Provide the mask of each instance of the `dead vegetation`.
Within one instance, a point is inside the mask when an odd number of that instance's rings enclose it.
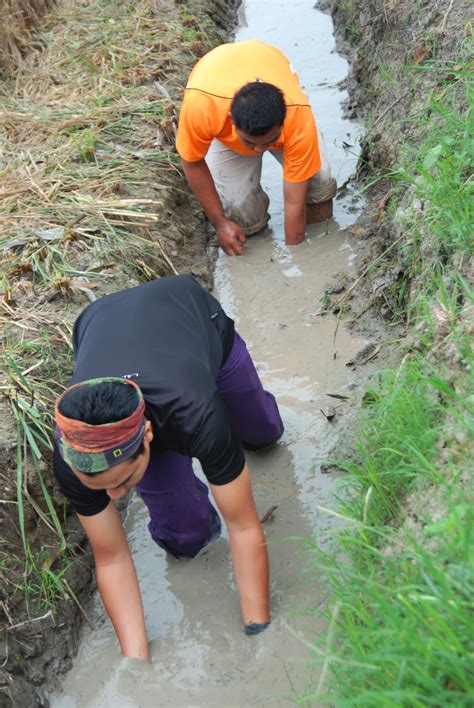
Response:
[[[36,688],[65,670],[75,649],[81,614],[79,607],[90,590],[90,559],[83,556],[83,536],[69,517],[64,502],[53,485],[49,463],[53,402],[72,372],[71,329],[77,313],[98,296],[168,273],[190,272],[208,286],[213,281],[204,220],[189,195],[174,149],[174,137],[180,98],[190,68],[201,55],[224,38],[232,23],[232,11],[239,2],[195,2],[191,7],[174,0],[140,0],[134,4],[120,0],[62,0],[44,15],[39,32],[32,34],[33,14],[17,34],[16,48],[9,50],[9,71],[15,71],[0,86],[0,198],[1,233],[0,320],[2,334],[0,362],[0,488],[2,545],[0,551],[2,635],[0,658],[4,673],[0,681],[0,704],[4,696],[15,705],[43,705]],[[5,4],[4,14],[24,6],[12,1]],[[0,36],[4,56],[12,35]],[[31,2],[37,16],[45,5]],[[14,25],[5,23],[3,31],[13,32]]]
[[[33,36],[32,30],[36,27],[50,4],[49,0],[3,0],[0,12],[0,70],[7,75],[12,75],[28,48]]]

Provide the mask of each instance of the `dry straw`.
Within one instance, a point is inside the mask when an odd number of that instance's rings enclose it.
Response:
[[[48,0],[2,0],[0,11],[0,69],[8,75],[13,73],[32,39],[32,30],[37,26],[42,15],[47,11]]]
[[[218,41],[212,21],[205,16],[205,2],[196,1],[191,12],[173,0],[62,0],[44,14],[38,34],[32,29],[47,2],[3,1],[0,41],[1,58],[10,75],[0,84],[0,321],[2,333],[0,360],[0,391],[10,404],[11,443],[17,440],[16,482],[17,498],[3,488],[2,504],[16,509],[28,560],[27,522],[33,512],[56,536],[51,545],[59,544],[61,532],[48,486],[41,480],[40,459],[51,440],[51,409],[71,369],[70,334],[74,315],[98,295],[130,285],[130,279],[150,278],[177,271],[163,236],[171,230],[174,204],[184,198],[173,145],[178,104],[187,73],[198,57]],[[43,491],[42,499],[31,492],[26,482],[36,475]],[[20,566],[16,571],[27,583],[32,565],[25,574]],[[15,586],[14,575],[4,582]],[[48,579],[42,570],[42,587]]]

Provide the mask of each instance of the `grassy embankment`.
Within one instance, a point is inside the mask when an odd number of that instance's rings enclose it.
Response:
[[[326,612],[330,628],[323,643],[311,647],[315,664],[323,668],[319,679],[295,700],[300,705],[327,704],[339,706],[472,706],[474,702],[474,646],[473,501],[472,474],[474,454],[474,355],[472,345],[474,330],[472,167],[472,89],[469,65],[435,62],[413,70],[438,72],[440,78],[418,128],[419,144],[406,144],[399,164],[390,173],[397,205],[390,216],[398,243],[391,245],[403,267],[404,277],[397,281],[399,309],[394,316],[406,323],[408,335],[398,368],[378,373],[365,396],[354,460],[339,463],[347,473],[340,492],[339,515],[343,518],[336,545],[329,554],[311,543],[317,577],[325,576],[332,591],[332,601]]]
[[[176,272],[186,242],[198,242],[202,228],[184,189],[173,147],[178,98],[187,74],[196,59],[219,41],[215,24],[206,13],[210,7],[196,2],[192,12],[175,2],[63,1],[46,15],[27,55],[1,83],[0,148],[4,159],[0,174],[2,245],[0,318],[2,326],[0,399],[2,476],[0,486],[4,537],[0,551],[1,597],[5,623],[10,629],[19,622],[55,608],[59,600],[75,598],[70,572],[75,555],[63,533],[68,510],[53,485],[49,461],[52,439],[54,402],[73,369],[70,341],[72,323],[78,312],[97,296],[165,273]],[[173,215],[178,204],[185,213],[180,222]]]

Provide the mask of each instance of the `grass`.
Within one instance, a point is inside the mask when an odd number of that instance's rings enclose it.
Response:
[[[395,373],[386,374],[361,428],[358,462],[345,466],[348,473],[339,508],[349,523],[338,535],[339,555],[327,554],[313,547],[318,578],[323,573],[333,590],[334,604],[337,608],[336,637],[332,650],[330,686],[320,686],[299,696],[299,705],[311,705],[315,699],[335,705],[386,706],[473,705],[474,647],[472,636],[472,600],[474,589],[472,524],[473,520],[473,490],[468,477],[473,453],[474,382],[470,375],[458,380],[458,395],[444,379],[430,375],[421,361],[406,363]],[[326,609],[331,620],[333,607]]]
[[[430,319],[427,310],[436,301],[456,317],[456,301],[464,303],[466,290],[462,273],[469,273],[474,252],[474,236],[472,226],[474,219],[473,195],[474,139],[473,91],[470,64],[452,61],[443,63],[434,61],[412,69],[430,73],[435,70],[439,76],[439,82],[423,109],[414,116],[421,139],[419,144],[406,144],[399,166],[394,166],[384,177],[392,180],[393,192],[400,197],[392,201],[391,221],[397,224],[400,232],[408,232],[399,249],[399,263],[405,274],[395,286],[399,291],[390,295],[394,313],[398,312],[411,324],[423,319]],[[408,208],[399,204],[401,197],[409,189],[414,195]],[[368,181],[373,184],[381,178],[377,177]]]
[[[332,591],[332,602],[324,611],[332,631],[324,638],[317,637],[311,648],[314,663],[322,667],[319,679],[304,691],[294,693],[294,701],[301,706],[319,705],[379,707],[466,706],[474,705],[474,645],[473,632],[474,561],[472,461],[474,457],[474,355],[472,346],[474,290],[472,280],[472,93],[466,64],[446,64],[429,103],[430,128],[419,126],[422,137],[416,146],[408,144],[399,165],[391,169],[390,179],[400,198],[410,190],[409,204],[393,209],[391,218],[399,227],[399,259],[403,262],[405,277],[398,294],[398,311],[411,328],[399,367],[378,373],[366,394],[359,422],[358,443],[351,461],[339,462],[347,474],[340,489],[337,513],[344,519],[330,553],[307,541],[319,583],[323,575]]]
[[[473,142],[474,138],[474,93],[471,80],[471,66],[450,62],[435,65],[441,77],[440,85],[432,95],[426,110],[429,120],[425,127],[427,131],[421,149],[412,147],[407,152],[398,176],[405,185],[414,185],[418,199],[423,200],[425,215],[424,225],[434,239],[436,250],[435,255],[442,266],[459,252],[467,258],[474,253],[474,236],[472,230],[474,211],[472,200],[474,187],[472,178],[474,162]],[[416,241],[413,245],[415,254],[421,244]],[[419,237],[423,237],[423,232],[419,232]]]
[[[25,341],[20,347],[10,345],[7,356],[3,360],[5,379],[2,392],[9,398],[16,434],[16,507],[19,531],[23,548],[23,557],[5,554],[2,575],[8,587],[23,596],[28,614],[31,604],[35,612],[48,608],[55,608],[57,600],[68,596],[64,589],[65,575],[73,564],[74,550],[66,539],[62,527],[63,517],[58,508],[58,503],[53,494],[50,473],[45,477],[44,473],[52,448],[52,413],[54,402],[61,388],[49,375],[60,371],[60,365],[51,355],[51,343],[48,337],[43,337],[35,353],[42,356],[35,367],[26,373],[18,367],[23,357],[31,357],[31,349]],[[43,529],[42,535],[49,538],[48,544],[39,549],[28,533],[33,517]]]
[[[20,537],[23,550],[2,551],[2,581],[13,594],[23,593],[29,616],[75,595],[67,580],[75,556],[66,539],[64,505],[54,490],[50,469],[54,402],[72,372],[71,331],[75,315],[100,294],[167,273],[177,272],[162,236],[173,230],[171,215],[176,204],[186,201],[173,146],[178,104],[187,73],[198,57],[219,41],[213,24],[198,1],[193,7],[193,16],[174,2],[84,0],[52,4],[22,59],[25,35],[18,34],[20,51],[12,51],[8,77],[0,85],[0,151],[4,159],[0,168],[1,267],[0,286],[1,351],[0,356],[0,393],[11,440],[16,442],[16,456],[2,478],[2,505],[11,521],[8,538],[14,545]],[[8,592],[4,607],[10,626],[23,620],[24,607],[16,601],[8,607]],[[189,212],[185,227],[192,233],[198,225]],[[0,14],[14,5],[10,0]]]

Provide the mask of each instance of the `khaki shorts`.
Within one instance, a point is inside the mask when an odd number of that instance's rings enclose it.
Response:
[[[210,170],[226,216],[237,223],[247,235],[251,235],[265,228],[270,218],[268,212],[269,198],[261,186],[262,155],[244,155],[233,151],[217,140],[213,140],[206,157],[206,162]],[[306,200],[308,204],[324,202],[335,196],[337,188],[336,180],[332,177],[323,136],[318,129],[318,136],[321,161],[321,169],[310,181]],[[269,153],[283,165],[283,150],[273,150]]]

